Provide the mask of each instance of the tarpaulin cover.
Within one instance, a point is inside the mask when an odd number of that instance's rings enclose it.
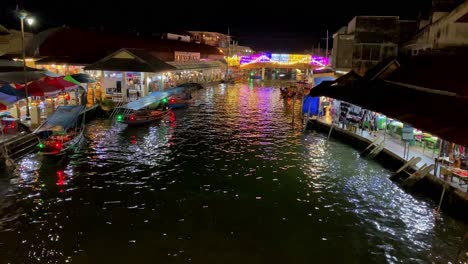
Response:
[[[184,87],[174,87],[176,88],[172,88],[165,91],[161,91],[153,92],[148,95],[137,100],[120,107],[118,108],[122,108],[134,110],[139,110],[149,106],[152,104],[157,102],[172,95],[183,92],[186,88]]]
[[[45,131],[65,131],[70,128],[73,127],[78,118],[80,114],[85,108],[85,106],[61,106],[57,108],[53,115],[48,118],[43,124],[34,131],[35,134]]]
[[[305,114],[314,115],[318,115],[319,111],[319,107],[320,99],[319,97],[306,96],[303,102],[302,112]]]
[[[333,81],[337,78],[329,76],[328,76],[324,76],[320,77],[314,77],[314,86],[316,86],[320,84],[324,81]]]

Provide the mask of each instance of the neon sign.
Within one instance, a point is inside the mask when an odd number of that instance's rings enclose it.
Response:
[[[246,56],[227,58],[228,62],[230,66],[243,66],[256,63],[271,63],[281,65],[308,64],[311,64],[321,66],[325,66],[329,65],[329,59],[326,57],[322,57],[304,54],[288,54],[263,53],[259,54],[255,54]]]

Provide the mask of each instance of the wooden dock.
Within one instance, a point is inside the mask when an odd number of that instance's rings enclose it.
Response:
[[[468,193],[440,178],[435,177],[432,170],[433,168],[426,158],[420,157],[409,164],[400,154],[395,153],[385,145],[373,158],[375,160],[380,163],[385,167],[397,173],[402,168],[404,177],[398,177],[402,187],[411,192],[416,192],[424,195],[432,199],[438,204],[440,201],[441,193],[445,191],[445,197],[442,202],[442,209],[457,217],[468,220]],[[331,136],[352,146],[362,152],[366,152],[377,144],[369,139],[353,132],[334,126]],[[312,119],[307,122],[307,128],[321,132],[327,135],[331,129],[331,123],[316,119]],[[410,176],[414,176],[409,181],[405,182]],[[422,162],[429,166],[419,165]]]

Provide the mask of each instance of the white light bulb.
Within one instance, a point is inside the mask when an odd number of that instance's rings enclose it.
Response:
[[[34,20],[33,18],[29,17],[25,19],[27,20],[25,21],[29,24],[27,25],[33,25],[35,21]]]

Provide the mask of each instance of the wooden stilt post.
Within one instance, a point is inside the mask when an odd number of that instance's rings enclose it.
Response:
[[[295,106],[295,102],[296,96],[295,94],[292,98],[293,102],[292,103],[292,125],[294,125],[294,118]]]
[[[334,124],[333,126],[333,121],[332,123],[327,137],[327,142],[329,140],[332,132]]]
[[[440,200],[438,205],[437,212],[440,212],[441,205],[443,200],[446,189],[444,185],[443,188],[443,189]]]

